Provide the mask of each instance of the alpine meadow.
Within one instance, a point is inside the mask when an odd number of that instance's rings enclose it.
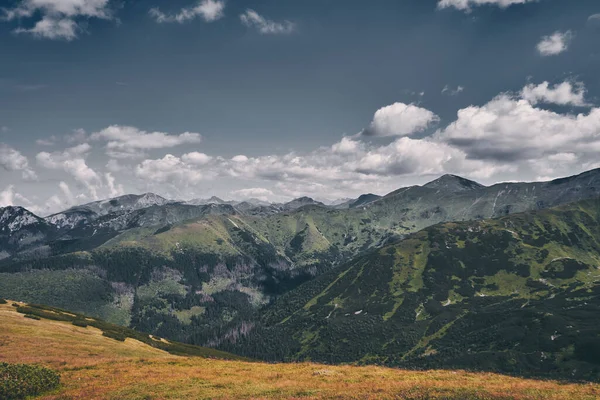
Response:
[[[600,399],[600,6],[596,0],[420,0],[329,1],[155,0],[147,2],[108,0],[9,0],[0,5],[0,237],[0,399],[340,399],[473,400]]]

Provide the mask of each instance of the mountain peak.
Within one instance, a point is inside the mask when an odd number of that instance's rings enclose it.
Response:
[[[474,181],[455,175],[450,174],[446,174],[422,186],[424,187],[434,189],[451,191],[452,192],[457,192],[477,189],[485,187],[484,186]]]
[[[0,231],[8,229],[12,232],[20,229],[26,226],[36,224],[42,222],[41,219],[23,207],[17,206],[8,206],[0,209]]]
[[[295,199],[289,202],[284,204],[284,209],[287,210],[293,210],[301,207],[307,205],[319,205],[323,206],[324,204],[306,196],[304,196]]]
[[[381,196],[370,193],[366,194],[364,194],[360,196],[356,200],[349,204],[349,208],[354,208],[368,204],[381,198]]]

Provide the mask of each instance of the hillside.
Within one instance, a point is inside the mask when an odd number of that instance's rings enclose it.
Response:
[[[484,399],[488,400],[511,399],[531,400],[538,399],[596,399],[600,391],[600,386],[589,384],[570,384],[514,378],[489,373],[479,374],[456,371],[407,371],[377,367],[328,366],[311,363],[293,364],[266,364],[199,357],[175,356],[133,339],[120,341],[104,336],[97,328],[76,326],[66,321],[26,318],[9,303],[0,305],[0,347],[0,362],[39,364],[57,371],[61,374],[59,388],[40,397],[47,400],[74,398],[97,399],[178,399],[183,398],[206,399],[256,398],[359,399],[401,398],[406,399]]]
[[[541,211],[524,213],[491,220],[439,224],[414,234],[399,242],[371,252],[329,272],[285,295],[265,312],[262,323],[249,336],[226,348],[264,359],[306,360],[332,363],[351,362],[383,364],[392,366],[466,368],[522,374],[570,377],[595,380],[600,379],[600,328],[596,322],[600,309],[600,198]]]

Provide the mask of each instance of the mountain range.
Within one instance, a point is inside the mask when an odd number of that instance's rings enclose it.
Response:
[[[79,206],[42,218],[20,207],[0,208],[0,297],[60,307],[182,342],[218,348],[255,358],[271,360],[315,360],[325,362],[353,362],[415,367],[443,366],[592,378],[599,372],[590,356],[600,349],[596,328],[589,321],[595,311],[597,272],[600,261],[600,169],[548,182],[504,183],[488,186],[449,174],[424,185],[401,188],[382,197],[370,194],[328,205],[305,196],[281,205],[259,201],[227,202],[214,197],[207,200],[171,201],[154,194],[129,195]]]

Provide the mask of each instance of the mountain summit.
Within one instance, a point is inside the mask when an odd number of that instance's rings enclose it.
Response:
[[[423,187],[434,189],[443,190],[454,192],[466,191],[485,187],[485,186],[474,181],[455,175],[450,174],[446,174],[435,180],[423,185]]]

